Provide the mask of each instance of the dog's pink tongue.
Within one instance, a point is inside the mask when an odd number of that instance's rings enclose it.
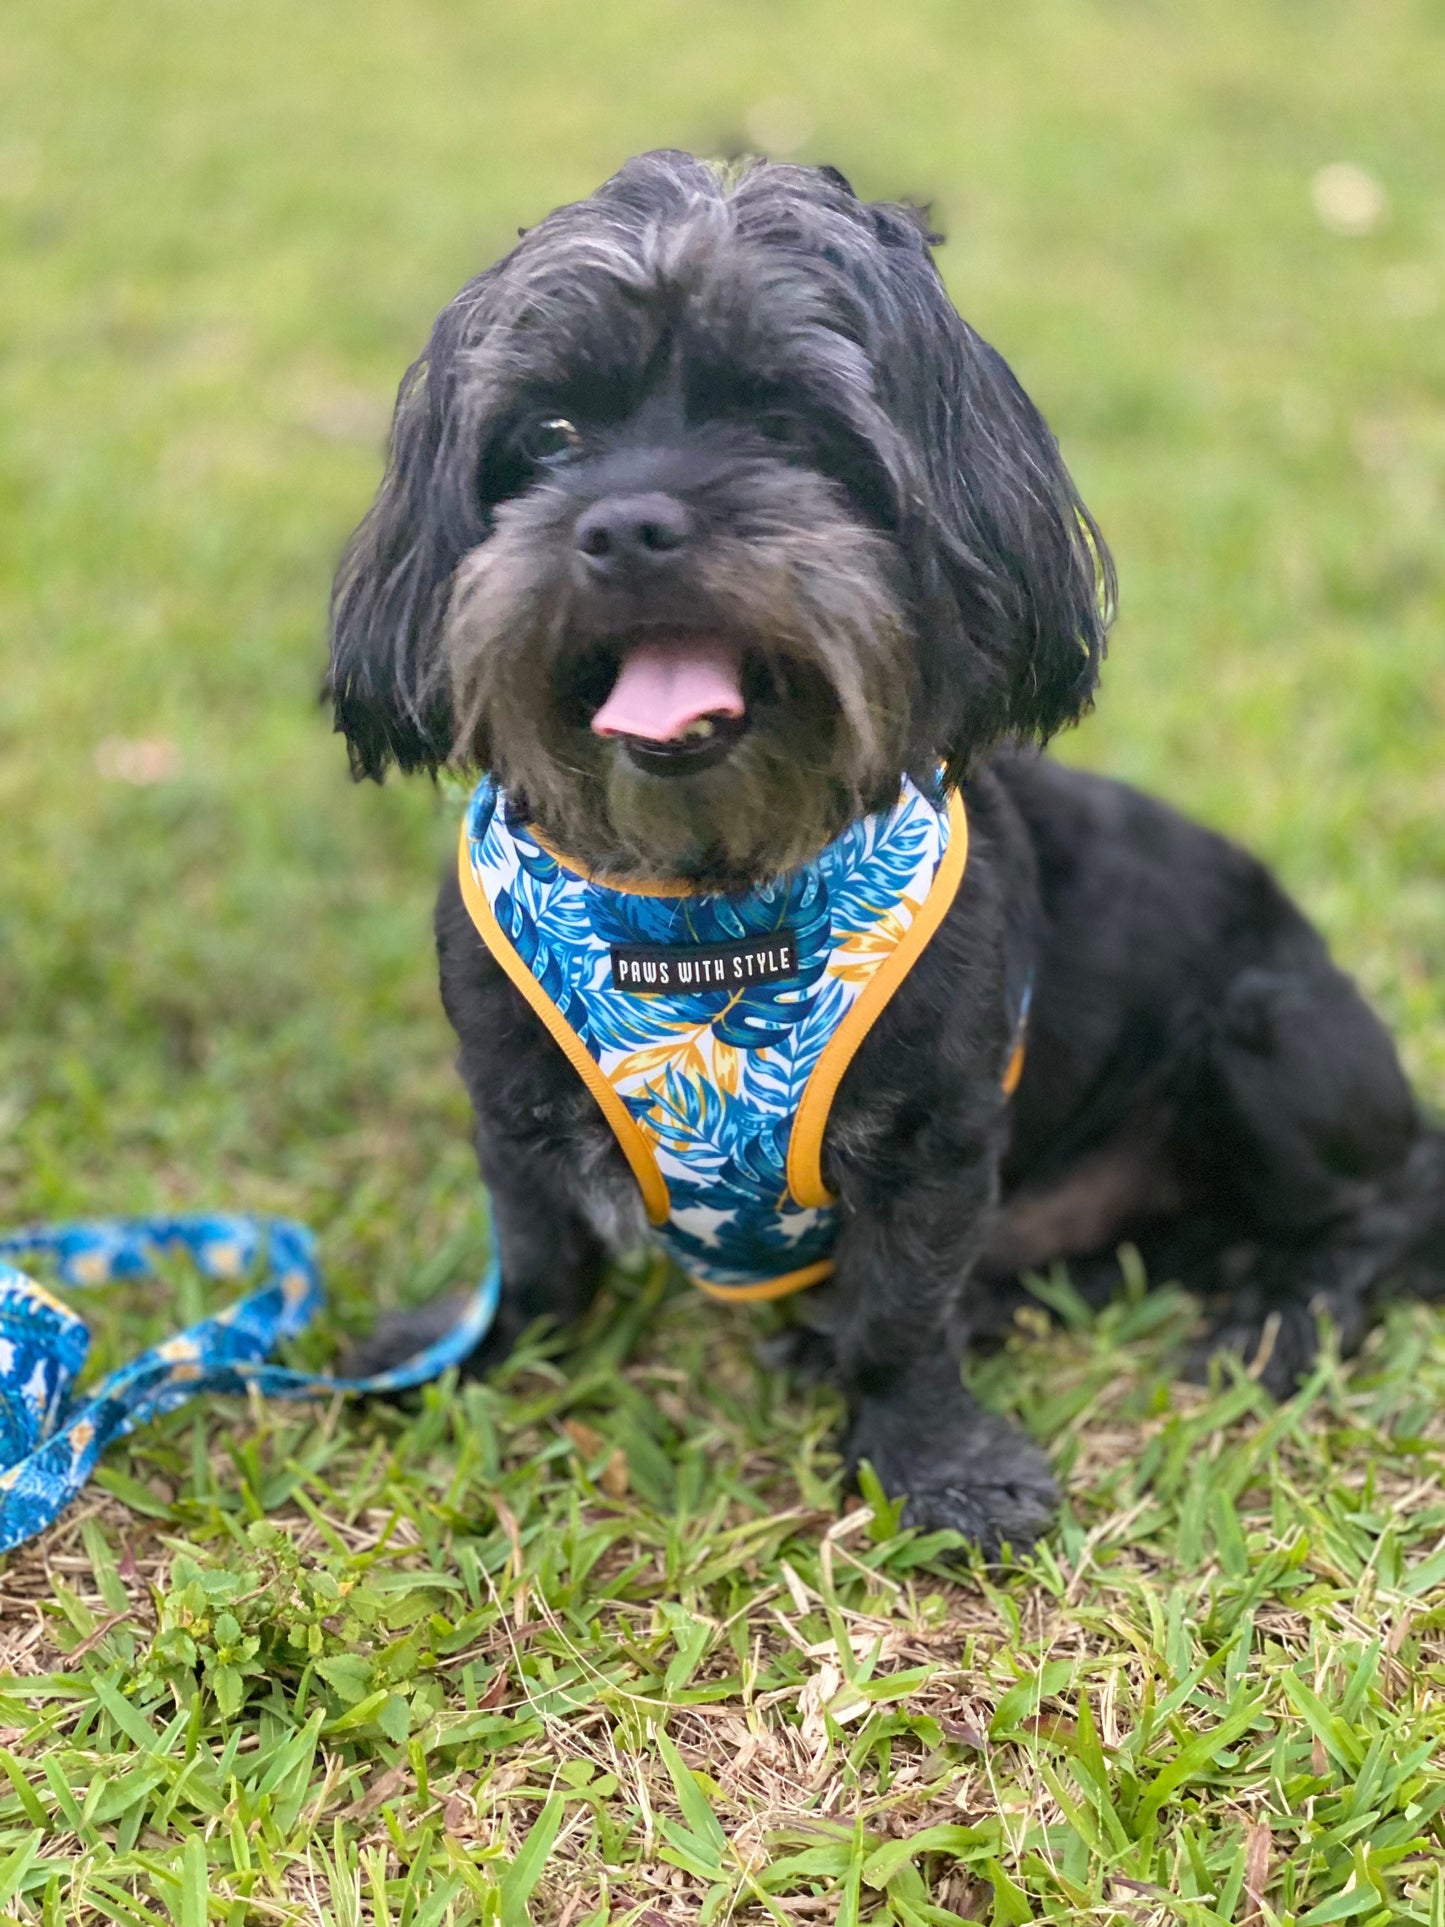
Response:
[[[735,646],[717,637],[689,636],[640,642],[624,655],[613,690],[592,719],[591,730],[602,735],[624,735],[664,744],[679,738],[690,725],[710,716],[743,717],[746,708],[740,681],[741,654]]]

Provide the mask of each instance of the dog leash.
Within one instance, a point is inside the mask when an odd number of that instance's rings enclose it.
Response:
[[[286,1368],[267,1361],[278,1343],[307,1329],[326,1302],[312,1234],[305,1226],[281,1218],[220,1215],[134,1218],[33,1227],[0,1238],[0,1551],[7,1551],[43,1531],[83,1488],[101,1454],[114,1439],[201,1393],[243,1393],[253,1389],[279,1398],[394,1392],[421,1384],[467,1356],[491,1328],[500,1296],[500,1268],[495,1258],[451,1329],[400,1366],[364,1377],[344,1378]],[[15,1261],[47,1258],[66,1286],[90,1288],[154,1276],[158,1258],[185,1253],[205,1276],[218,1280],[243,1278],[262,1260],[267,1272],[258,1288],[119,1367],[81,1399],[71,1390],[86,1360],[90,1334],[83,1320],[26,1274]]]

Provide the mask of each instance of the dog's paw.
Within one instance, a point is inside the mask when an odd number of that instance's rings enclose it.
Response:
[[[1311,1292],[1308,1277],[1297,1291],[1267,1292],[1248,1284],[1214,1311],[1202,1334],[1190,1345],[1181,1374],[1191,1383],[1208,1383],[1210,1361],[1217,1355],[1230,1354],[1276,1398],[1289,1398],[1314,1366],[1319,1353],[1323,1322],[1329,1322],[1341,1351],[1347,1356],[1357,1349],[1368,1327],[1368,1294],[1355,1278],[1347,1275],[1340,1280],[1328,1279]]]
[[[1207,1327],[1186,1352],[1181,1374],[1186,1382],[1203,1385],[1209,1380],[1211,1362],[1217,1357],[1232,1357],[1275,1398],[1289,1398],[1316,1358],[1319,1338],[1315,1321],[1300,1307],[1285,1307],[1259,1316],[1225,1315]]]
[[[357,1340],[343,1355],[337,1364],[337,1375],[346,1378],[364,1378],[397,1368],[452,1330],[469,1302],[470,1293],[447,1293],[420,1306],[384,1313],[370,1333]],[[493,1334],[489,1333],[483,1343],[463,1362],[462,1369],[467,1376],[476,1376],[494,1362],[488,1351]]]
[[[850,1471],[867,1459],[890,1497],[905,1499],[902,1523],[926,1531],[950,1529],[969,1539],[990,1559],[996,1559],[1006,1545],[1014,1554],[1027,1550],[1051,1524],[1058,1505],[1059,1490],[1045,1455],[1016,1425],[979,1407],[960,1389],[944,1411],[937,1401],[863,1401],[851,1429],[847,1454]]]
[[[910,1494],[902,1515],[902,1523],[924,1531],[953,1530],[978,1546],[986,1559],[997,1560],[1005,1547],[1015,1554],[1026,1552],[1051,1525],[1057,1509],[1059,1492],[1046,1464],[1041,1464],[1016,1480],[988,1485],[978,1483],[925,1487]]]

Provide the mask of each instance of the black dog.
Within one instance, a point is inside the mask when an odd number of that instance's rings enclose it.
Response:
[[[989,1548],[1028,1543],[1047,1522],[1056,1492],[1038,1449],[960,1388],[961,1348],[1012,1316],[1020,1274],[1066,1258],[1085,1291],[1107,1292],[1127,1239],[1155,1277],[1181,1278],[1207,1297],[1213,1322],[1199,1354],[1228,1346],[1285,1389],[1311,1361],[1322,1310],[1352,1347],[1386,1282],[1445,1283],[1445,1138],[1423,1123],[1386,1033],[1260,863],[1143,795],[1051,764],[1030,748],[1086,710],[1096,683],[1113,589],[1112,564],[1044,423],[998,356],[950,305],[914,210],[861,203],[838,172],[759,163],[728,171],[667,151],[634,159],[587,201],[557,210],[446,307],[400,393],[386,481],[343,560],[335,594],[330,687],[358,776],[458,762],[496,776],[515,810],[586,872],[740,892],[807,862],[858,817],[888,808],[904,775],[925,792],[963,786],[970,828],[967,870],[948,915],[852,1060],[829,1116],[822,1165],[841,1212],[832,1282],[804,1295],[798,1352],[825,1358],[850,1400],[849,1463],[867,1458],[918,1524],[954,1527]],[[483,944],[452,880],[437,913],[443,999],[458,1034],[506,1283],[501,1315],[477,1365],[500,1359],[529,1320],[574,1320],[595,1290],[606,1254],[642,1239],[637,1185],[594,1099]],[[660,666],[715,695],[682,703],[677,726],[601,728],[601,710]],[[410,1351],[436,1320],[423,1312],[387,1326],[367,1362]],[[1004,1095],[1022,982],[1033,987],[1023,1080]]]

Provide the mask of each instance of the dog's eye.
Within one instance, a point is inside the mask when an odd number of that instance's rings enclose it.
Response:
[[[580,449],[582,439],[578,430],[570,420],[559,416],[539,419],[525,427],[517,438],[517,448],[527,461],[540,465],[550,465],[566,459]]]

